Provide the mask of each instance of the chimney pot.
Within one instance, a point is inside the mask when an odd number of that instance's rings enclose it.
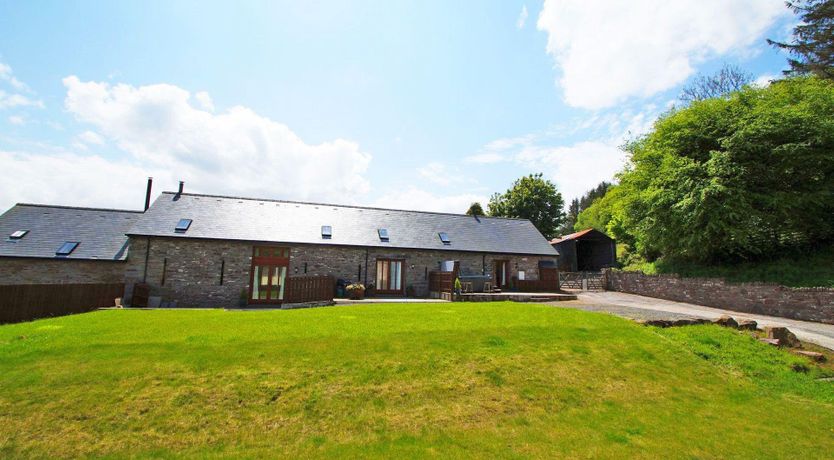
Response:
[[[144,211],[147,211],[150,205],[150,202],[152,190],[152,184],[153,178],[148,176],[145,202]]]
[[[183,192],[184,185],[184,181],[179,181],[178,195],[181,195]]]

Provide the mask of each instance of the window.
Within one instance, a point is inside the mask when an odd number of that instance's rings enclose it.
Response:
[[[447,233],[443,232],[441,232],[438,234],[440,239],[444,245],[449,245],[452,243],[451,242]]]
[[[66,256],[72,253],[80,243],[78,242],[64,242],[56,252],[56,256]]]
[[[321,233],[322,239],[331,239],[332,237],[332,227],[328,225],[325,225],[321,226]]]
[[[378,228],[378,233],[380,240],[384,242],[388,242],[389,241],[389,237],[388,230],[385,228]]]
[[[28,230],[18,230],[14,232],[10,235],[11,240],[12,239],[20,239],[24,237],[28,232]]]
[[[183,233],[187,231],[192,223],[192,219],[188,219],[182,218],[184,219],[180,219],[175,228],[175,231],[179,233]]]
[[[402,281],[403,275],[403,260],[378,259],[376,269],[376,287],[377,291],[384,294],[399,293],[403,292],[403,285]]]

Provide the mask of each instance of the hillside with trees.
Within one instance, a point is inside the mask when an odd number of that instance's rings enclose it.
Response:
[[[577,228],[591,226],[605,231],[627,246],[626,263],[657,262],[672,264],[718,265],[767,260],[793,253],[812,251],[828,247],[834,238],[834,82],[812,76],[804,76],[777,81],[765,88],[747,87],[728,96],[695,101],[687,107],[671,111],[660,118],[648,134],[625,145],[630,157],[628,165],[618,176],[619,184],[578,216]]]

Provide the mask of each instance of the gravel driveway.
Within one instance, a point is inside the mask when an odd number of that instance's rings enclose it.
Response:
[[[813,343],[834,350],[834,325],[752,314],[742,313],[697,305],[611,291],[591,292],[575,291],[578,297],[575,301],[552,302],[547,304],[557,307],[582,309],[588,311],[604,312],[632,319],[663,319],[698,318],[715,319],[723,315],[755,320],[761,326],[786,326],[801,340]]]

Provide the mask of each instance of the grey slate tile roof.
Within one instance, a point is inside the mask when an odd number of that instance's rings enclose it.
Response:
[[[265,200],[184,193],[178,196],[171,192],[164,192],[127,233],[134,235],[185,238],[198,238],[266,242],[404,248],[554,256],[559,255],[529,220],[471,216],[451,214],[272,200]],[[177,233],[174,229],[180,219],[193,219],[190,229],[183,233]],[[332,239],[322,239],[321,226],[332,226]],[[381,242],[378,233],[378,228],[387,228],[390,237],[388,242]],[[438,235],[439,231],[447,233],[452,242],[444,246]]]
[[[125,260],[127,255],[127,240],[126,232],[142,213],[137,211],[133,211],[24,204],[17,204],[0,216],[0,257],[58,258],[76,260]],[[71,241],[80,243],[69,256],[57,257],[55,253],[62,244]],[[18,240],[11,239],[10,235],[17,230],[28,230],[25,236]]]

